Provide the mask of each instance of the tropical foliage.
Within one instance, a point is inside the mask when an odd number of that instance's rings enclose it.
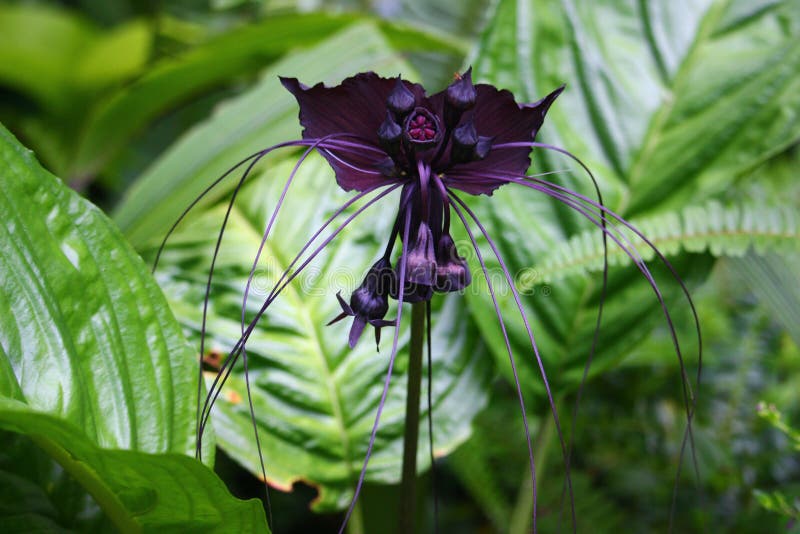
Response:
[[[7,2],[0,7],[0,324],[1,524],[13,531],[268,531],[261,501],[264,493],[241,365],[235,368],[213,412],[202,463],[194,460],[197,350],[210,259],[235,178],[206,194],[172,234],[154,275],[149,271],[160,243],[182,211],[227,169],[256,150],[300,136],[296,102],[280,85],[277,75],[334,83],[363,70],[411,79],[437,91],[469,64],[476,79],[509,89],[522,101],[534,101],[566,82],[539,136],[579,156],[596,175],[607,207],[633,222],[665,255],[691,290],[703,330],[703,366],[693,426],[693,451],[680,454],[686,419],[681,390],[681,370],[658,299],[630,259],[612,246],[600,336],[582,388],[602,295],[603,241],[596,227],[558,203],[509,183],[491,197],[469,198],[520,285],[567,439],[573,439],[571,470],[578,531],[706,531],[760,532],[798,529],[797,392],[800,388],[800,150],[800,11],[795,0],[701,0],[670,2],[546,0],[390,1],[214,0],[204,6],[179,0],[155,9],[146,2]],[[388,345],[377,354],[368,339],[349,351],[346,325],[324,326],[339,310],[335,295],[351,291],[374,260],[394,221],[383,208],[365,211],[280,297],[259,324],[247,348],[250,382],[277,532],[336,529],[352,496],[382,388]],[[432,416],[439,529],[523,533],[530,529],[530,484],[523,430],[505,344],[476,257],[471,257],[474,285],[435,304],[431,407],[423,401],[423,417]],[[210,293],[205,360],[208,377],[240,336],[243,292],[266,222],[300,153],[292,149],[264,157],[232,210]],[[323,159],[313,155],[302,165],[259,264],[244,315],[250,317],[306,240],[347,198]],[[510,294],[500,298],[536,438],[540,532],[554,531],[570,517],[564,486],[565,463],[528,336]],[[406,356],[402,347],[353,532],[393,529],[402,449]],[[653,263],[654,275],[674,317],[688,374],[697,373],[699,346],[689,305],[669,272]],[[578,166],[554,152],[533,151],[534,171],[555,173],[547,178],[594,199],[594,188]],[[418,464],[424,496],[420,522],[432,532],[434,500],[428,451],[420,446]],[[647,260],[654,259],[638,236],[625,234]],[[419,442],[428,441],[428,422],[422,422]],[[479,239],[484,258],[493,257],[488,244]]]

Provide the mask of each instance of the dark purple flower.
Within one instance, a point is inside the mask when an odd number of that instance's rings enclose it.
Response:
[[[573,503],[569,469],[569,455],[542,360],[516,285],[495,243],[480,220],[460,196],[462,192],[471,195],[489,195],[505,183],[547,195],[585,217],[602,232],[604,249],[610,239],[631,259],[653,289],[663,311],[682,372],[687,422],[686,438],[692,444],[691,423],[695,406],[673,320],[650,271],[631,239],[632,235],[644,242],[678,281],[691,306],[699,339],[699,323],[688,290],[659,250],[637,229],[604,205],[596,181],[584,163],[564,149],[534,141],[548,110],[562,90],[563,86],[533,104],[518,104],[510,92],[474,82],[469,69],[442,91],[428,96],[420,85],[397,78],[387,79],[370,72],[359,74],[332,88],[319,84],[309,87],[292,78],[281,78],[281,82],[298,100],[304,139],[281,143],[257,153],[238,163],[207,189],[206,193],[235,169],[248,164],[231,198],[229,210],[252,167],[266,154],[280,147],[307,147],[287,181],[270,218],[247,285],[242,306],[241,337],[220,369],[198,419],[198,455],[208,414],[238,356],[243,358],[247,378],[246,344],[258,320],[286,286],[355,218],[396,189],[401,192],[393,227],[384,252],[348,300],[337,294],[342,311],[331,323],[353,317],[348,342],[353,348],[368,324],[374,327],[377,343],[383,326],[399,326],[404,302],[429,302],[434,294],[461,291],[472,282],[468,263],[459,253],[450,232],[451,214],[455,214],[467,233],[470,246],[485,277],[510,360],[525,431],[531,474],[535,481],[533,452],[524,402],[503,315],[475,234],[484,238],[498,262],[525,327],[550,406],[565,463],[568,492]],[[252,321],[246,323],[244,312],[255,267],[299,166],[313,150],[320,152],[332,166],[339,187],[356,193],[313,234],[281,276]],[[599,200],[594,200],[536,175],[527,175],[533,147],[555,151],[576,161],[592,180]],[[397,352],[399,332],[396,327],[382,395],[375,418],[367,452],[345,522],[353,508],[366,473]],[[606,251],[601,295],[593,347],[586,364],[585,377],[594,353],[607,286],[608,268]],[[326,228],[362,199],[364,203],[300,261]],[[390,298],[398,301],[396,319],[386,320]],[[205,305],[216,258],[212,258]],[[534,531],[537,494],[533,483]],[[394,245],[399,241],[401,249],[393,263]],[[205,333],[205,308],[200,332]],[[221,241],[228,215],[217,239]]]
[[[338,183],[343,189],[363,191],[375,186],[386,185],[388,179],[402,182],[419,175],[420,168],[438,177],[445,186],[472,194],[489,194],[508,181],[492,177],[505,174],[515,176],[524,174],[530,166],[530,146],[491,151],[491,145],[519,142],[528,143],[534,140],[552,103],[563,90],[563,85],[536,103],[524,105],[516,103],[511,93],[485,84],[472,84],[471,68],[443,91],[428,97],[420,85],[402,80],[382,78],[373,73],[363,73],[347,79],[335,87],[325,87],[322,83],[309,88],[293,78],[281,78],[281,82],[298,100],[304,139],[321,139],[328,135],[346,135],[362,144],[365,150],[359,153],[346,149],[326,148],[323,152],[335,171]],[[368,172],[385,169],[388,156],[393,164],[394,174]],[[487,170],[490,175],[478,179],[476,176]]]
[[[420,85],[401,80],[381,78],[373,73],[364,73],[345,80],[338,86],[330,88],[320,84],[308,88],[293,78],[281,78],[282,83],[296,98],[300,106],[300,121],[305,139],[343,138],[350,142],[339,146],[324,146],[321,151],[334,169],[338,183],[343,189],[363,192],[393,183],[403,186],[405,190],[395,226],[397,230],[409,219],[410,239],[406,243],[400,234],[406,266],[403,284],[405,302],[429,300],[434,293],[460,291],[471,282],[468,264],[459,256],[449,232],[451,201],[448,188],[472,194],[489,194],[509,180],[501,177],[524,175],[530,165],[530,146],[542,124],[547,110],[564,87],[558,89],[533,105],[518,105],[510,93],[484,84],[472,84],[471,69],[457,77],[444,91],[428,96]],[[352,347],[363,329],[366,316],[354,310],[343,307],[345,314],[356,317],[349,341]],[[378,297],[396,296],[400,288],[375,288]],[[382,262],[388,266],[396,235],[392,235]],[[493,149],[494,145],[503,145],[523,142],[527,146]],[[383,314],[365,321],[382,326]]]

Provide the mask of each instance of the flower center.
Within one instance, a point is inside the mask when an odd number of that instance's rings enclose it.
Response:
[[[405,124],[405,132],[411,141],[417,143],[430,143],[436,140],[440,130],[439,123],[436,117],[423,108],[416,108],[408,117]]]

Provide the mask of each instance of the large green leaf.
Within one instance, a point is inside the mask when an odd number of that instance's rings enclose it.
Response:
[[[41,451],[7,438],[0,464],[0,476],[4,480],[3,523],[6,528],[57,530],[89,521],[103,521],[100,511],[122,532],[181,531],[187,529],[218,530],[224,525],[247,532],[267,531],[263,511],[257,500],[246,504],[231,497],[220,480],[206,466],[184,454],[194,451],[196,368],[192,354],[164,298],[148,270],[107,217],[41,168],[32,155],[3,128],[0,132],[0,159],[3,163],[0,242],[3,277],[0,290],[0,427],[28,437]],[[63,472],[71,481],[65,487]]]
[[[180,532],[192,531],[213,532],[268,532],[263,508],[258,500],[242,501],[231,497],[224,484],[210,469],[194,459],[178,454],[153,454],[124,450],[108,450],[97,446],[77,429],[62,419],[35,411],[23,403],[7,399],[0,399],[0,427],[28,436],[88,493],[113,524],[119,532]],[[36,527],[49,532],[59,531],[58,516],[49,504],[47,490],[43,491],[29,479],[0,473],[7,485],[1,513],[5,530],[22,532]]]
[[[0,238],[2,272],[6,273],[0,284],[0,342],[4,359],[13,370],[22,395],[32,407],[65,419],[84,430],[91,440],[103,447],[121,447],[152,452],[189,452],[193,450],[193,418],[196,395],[196,372],[191,352],[147,268],[118,231],[100,211],[61,184],[59,180],[42,169],[29,151],[20,146],[5,129],[0,132],[0,154],[3,166],[1,204],[4,215]]]
[[[396,193],[363,215],[320,255],[310,268],[283,293],[262,320],[246,346],[256,415],[270,482],[285,489],[301,479],[318,487],[319,496],[314,505],[319,510],[339,509],[347,505],[363,461],[388,362],[393,329],[385,329],[380,353],[376,353],[370,330],[353,351],[347,349],[347,324],[323,326],[341,311],[334,295],[340,289],[345,297],[359,284],[368,266],[380,255],[393,223],[393,213],[398,199]],[[449,298],[434,316],[433,343],[433,411],[436,452],[443,455],[469,436],[472,417],[485,405],[487,385],[492,376],[491,363],[463,309],[463,297]],[[225,353],[232,348],[240,334],[242,292],[265,222],[295,161],[289,160],[261,177],[242,193],[241,207],[234,209],[218,263],[209,319],[210,350]],[[248,309],[251,317],[275,281],[314,230],[348,197],[336,184],[331,171],[320,157],[304,165],[277,221],[256,276]],[[172,299],[177,315],[193,330],[198,331],[207,265],[212,253],[224,205],[209,210],[174,236],[162,262],[161,284]],[[403,433],[407,329],[404,323],[400,340],[400,350],[367,479],[392,483],[399,479]],[[260,472],[242,372],[239,368],[227,385],[212,417],[220,445],[234,458],[256,474]],[[420,446],[418,464],[422,471],[429,463],[427,447]],[[422,419],[420,444],[427,442],[427,425]]]
[[[140,20],[132,20],[111,29],[100,29],[73,12],[40,4],[14,3],[0,6],[0,84],[9,94],[0,105],[0,120],[35,147],[40,157],[50,169],[55,169],[65,177],[72,161],[80,130],[99,96],[139,74],[145,67],[150,55],[152,36],[150,25]]]
[[[552,108],[542,132],[544,138],[577,154],[596,173],[607,204],[620,214],[665,223],[681,220],[663,212],[678,212],[688,201],[699,207],[745,179],[754,168],[799,139],[800,49],[796,46],[800,27],[794,2],[692,1],[664,4],[609,0],[594,3],[566,1],[559,4],[535,0],[500,0],[473,60],[478,78],[512,89],[522,100],[536,100],[564,81],[568,88]],[[570,249],[569,237],[593,227],[540,194],[507,186],[491,199],[476,199],[475,204],[513,273],[524,274],[532,293],[523,298],[552,377],[576,379],[590,350],[601,277],[572,276],[552,286],[540,286],[544,277],[557,278],[559,274],[547,271]],[[650,333],[662,313],[652,292],[635,269],[613,271],[598,358],[598,371],[621,359],[636,340]],[[736,238],[698,241],[687,232],[687,239],[667,248],[669,254],[707,244],[725,251],[742,249]],[[704,276],[710,264],[706,257],[681,255],[672,258],[682,274]],[[589,196],[594,194],[587,177],[579,172],[546,177]],[[569,167],[569,160],[538,150],[533,154],[537,171]],[[500,362],[508,360],[497,327],[488,323],[480,323]],[[685,312],[686,302],[675,301],[677,284],[663,275],[657,279],[669,302]],[[519,325],[510,328],[515,353],[531,349],[526,334]],[[711,212],[686,218],[689,223],[698,218],[713,227],[727,224]],[[485,296],[469,299],[474,314],[482,314],[492,304]],[[541,382],[531,359],[522,368],[530,383]],[[670,225],[657,229],[657,237],[683,231]],[[502,308],[512,318],[517,312],[512,300]],[[592,249],[600,242],[591,237]]]

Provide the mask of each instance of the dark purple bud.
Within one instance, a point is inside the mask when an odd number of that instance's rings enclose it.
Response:
[[[358,317],[363,317],[367,319],[378,319],[383,318],[388,310],[388,295],[381,295],[372,291],[368,288],[362,285],[353,292],[350,299],[350,307]]]
[[[392,268],[388,261],[382,258],[371,267],[361,285],[352,294],[350,300],[350,307],[357,316],[362,316],[369,320],[382,319],[388,310],[388,289],[391,278]]]
[[[399,145],[402,133],[402,129],[398,123],[394,119],[389,111],[387,111],[385,120],[378,129],[377,134],[379,140],[383,146],[390,154],[395,151]]]
[[[406,138],[411,144],[421,148],[435,145],[439,140],[441,136],[441,128],[438,118],[427,110],[418,106],[406,119],[404,125],[404,131]]]
[[[404,116],[414,108],[415,104],[415,98],[413,94],[402,81],[400,77],[398,77],[394,88],[389,95],[387,101],[387,105],[390,110],[394,112],[400,117]]]
[[[462,75],[457,75],[456,80],[447,87],[445,95],[446,103],[456,110],[463,111],[468,110],[474,106],[477,98],[477,91],[472,82],[471,75],[471,67]]]
[[[462,124],[455,129],[453,133],[453,141],[451,155],[451,163],[453,164],[470,162],[484,159],[488,154],[491,149],[494,138],[485,136],[478,136],[474,124],[472,117],[470,117]]]
[[[451,156],[451,161],[453,164],[457,163],[468,162],[474,160],[475,151],[478,141],[478,137],[475,128],[473,120],[470,118],[454,130],[453,135],[453,140]]]
[[[382,320],[388,310],[388,303],[389,293],[394,279],[394,275],[391,265],[387,259],[381,259],[371,267],[361,285],[355,290],[351,296],[349,304],[337,292],[337,297],[343,312],[327,324],[331,325],[349,316],[354,317],[349,336],[349,346],[353,349],[368,323],[376,329],[376,342],[380,339],[380,328],[392,325],[393,322]]]
[[[457,75],[456,80],[448,86],[445,92],[445,100],[444,113],[445,123],[448,128],[451,128],[457,124],[463,112],[474,107],[477,99],[477,90],[471,81],[471,67],[462,75]]]
[[[438,245],[436,258],[437,262],[436,275],[436,280],[434,288],[437,292],[450,292],[462,290],[471,283],[471,274],[467,262],[459,255],[452,237],[448,234],[443,234],[440,239]]]
[[[436,266],[436,262],[432,232],[430,228],[425,222],[420,223],[417,237],[412,247],[405,252],[406,256],[406,281],[428,286],[432,286],[435,282]]]

